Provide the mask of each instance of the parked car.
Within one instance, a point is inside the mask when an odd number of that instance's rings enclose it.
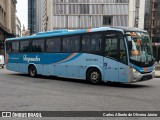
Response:
[[[4,68],[4,56],[2,55],[0,55],[0,67]]]

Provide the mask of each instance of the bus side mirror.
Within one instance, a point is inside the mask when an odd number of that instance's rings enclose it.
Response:
[[[131,50],[132,50],[132,41],[128,41],[128,49]]]

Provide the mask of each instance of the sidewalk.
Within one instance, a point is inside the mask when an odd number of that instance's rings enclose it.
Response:
[[[160,63],[155,63],[155,70],[156,68],[155,75],[156,77],[160,77]]]

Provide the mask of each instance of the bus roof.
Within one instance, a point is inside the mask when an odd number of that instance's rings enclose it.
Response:
[[[128,27],[116,26],[118,27],[113,27],[111,28],[121,29],[126,32],[136,32],[134,31],[141,32],[146,32],[148,31],[138,28]]]
[[[6,41],[15,40],[21,40],[32,39],[41,38],[52,37],[56,36],[55,37],[57,36],[70,35],[85,33],[92,32],[104,31],[111,30],[115,30],[124,32],[125,31],[136,31],[147,32],[145,31],[137,28],[121,27],[101,27],[97,28],[86,29],[76,30],[70,30],[66,29],[58,30],[43,32],[40,32],[36,34],[29,36],[22,37],[16,38],[10,38],[6,39]]]

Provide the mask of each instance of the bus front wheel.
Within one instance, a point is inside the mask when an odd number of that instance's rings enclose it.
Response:
[[[35,66],[34,65],[30,65],[28,71],[29,75],[32,77],[36,77],[37,75],[37,71]]]
[[[95,84],[96,85],[101,83],[102,81],[101,74],[99,70],[95,68],[91,68],[93,69],[89,69],[87,72],[87,79],[91,84]]]

